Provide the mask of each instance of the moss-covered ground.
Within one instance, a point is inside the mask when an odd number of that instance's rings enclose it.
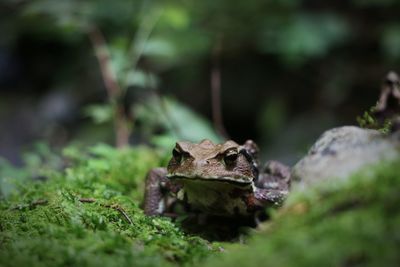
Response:
[[[176,264],[193,263],[214,251],[212,245],[199,238],[186,235],[167,218],[151,218],[144,215],[140,208],[140,202],[143,191],[143,181],[148,169],[162,163],[160,155],[145,147],[118,151],[108,146],[99,145],[82,154],[73,150],[66,151],[71,166],[61,172],[47,170],[40,180],[32,183],[22,179],[17,185],[14,193],[9,192],[7,198],[0,201],[0,266],[149,266],[158,266],[168,264]]]
[[[37,171],[36,179],[14,172],[0,171],[0,183],[2,195],[0,202],[0,266],[149,266],[182,265],[231,266],[399,266],[400,260],[400,160],[380,165],[357,174],[347,181],[316,185],[313,189],[292,193],[284,207],[277,211],[271,211],[271,220],[263,224],[241,243],[211,243],[198,237],[186,234],[168,218],[153,218],[145,216],[140,208],[140,201],[143,195],[143,180],[148,169],[165,164],[165,156],[146,147],[117,150],[102,144],[86,150],[66,149],[62,164],[69,167],[61,170],[46,168]]]

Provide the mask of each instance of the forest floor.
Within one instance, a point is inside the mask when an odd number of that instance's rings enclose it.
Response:
[[[278,210],[270,210],[271,219],[255,229],[249,229],[240,242],[211,242],[183,231],[179,222],[172,222],[169,218],[145,216],[140,207],[144,189],[144,177],[150,168],[167,164],[164,154],[145,147],[136,147],[118,150],[105,145],[97,145],[83,152],[72,147],[65,150],[62,162],[66,167],[59,170],[53,167],[41,168],[33,180],[31,174],[14,171],[10,168],[0,174],[1,197],[0,202],[0,266],[163,266],[168,265],[244,266],[397,266],[400,261],[400,193],[400,160],[385,163],[365,169],[345,181],[321,184],[291,194],[283,207]]]

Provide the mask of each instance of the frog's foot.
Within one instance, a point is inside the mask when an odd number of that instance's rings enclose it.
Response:
[[[256,205],[255,206],[265,207],[270,206],[279,206],[286,198],[289,192],[287,189],[266,189],[256,188],[254,195]]]
[[[289,192],[290,182],[290,168],[282,163],[275,161],[270,161],[266,163],[266,164],[262,172],[255,183],[255,190],[252,203],[249,203],[248,207],[259,207],[276,206],[281,204],[287,196]]]
[[[161,215],[166,213],[176,200],[176,199],[171,196],[171,193],[176,193],[180,187],[174,184],[168,179],[166,177],[167,172],[165,168],[155,168],[150,170],[146,178],[145,188],[144,205],[144,211],[146,215]]]
[[[255,160],[258,159],[259,148],[258,147],[256,143],[252,140],[247,140],[243,145],[243,147]]]
[[[259,176],[259,177],[255,183],[256,187],[264,189],[282,191],[288,191],[290,186],[290,182],[291,178],[290,169],[289,167],[277,161],[272,160],[267,162]]]
[[[162,168],[155,168],[150,170],[146,178],[145,188],[144,205],[144,210],[145,214],[150,215],[158,215],[163,213],[165,209],[163,206],[164,202],[163,199],[163,195],[162,188],[166,185],[167,181],[166,174],[166,169]]]

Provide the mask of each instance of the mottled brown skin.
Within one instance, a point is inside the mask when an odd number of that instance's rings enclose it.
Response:
[[[242,146],[230,140],[222,144],[215,144],[208,140],[204,140],[198,144],[184,141],[177,142],[167,168],[157,168],[150,171],[147,177],[144,205],[145,213],[149,215],[161,215],[174,216],[176,212],[176,204],[180,205],[181,211],[215,216],[230,217],[254,217],[257,212],[262,211],[265,207],[279,205],[288,193],[290,182],[290,169],[279,162],[273,161],[268,162],[262,171],[259,170],[257,159],[258,149],[255,143],[249,140]]]

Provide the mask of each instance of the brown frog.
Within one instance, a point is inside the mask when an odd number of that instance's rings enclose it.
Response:
[[[222,144],[215,144],[208,140],[204,140],[197,144],[183,141],[177,142],[167,168],[154,168],[147,174],[144,203],[144,212],[149,215],[168,215],[173,216],[176,212],[176,204],[180,204],[184,212],[226,217],[254,217],[259,212],[265,211],[265,207],[279,205],[288,193],[290,182],[290,171],[288,167],[276,161],[270,161],[260,172],[257,159],[258,149],[255,143],[250,140],[243,145],[239,145],[233,141],[227,141]]]

